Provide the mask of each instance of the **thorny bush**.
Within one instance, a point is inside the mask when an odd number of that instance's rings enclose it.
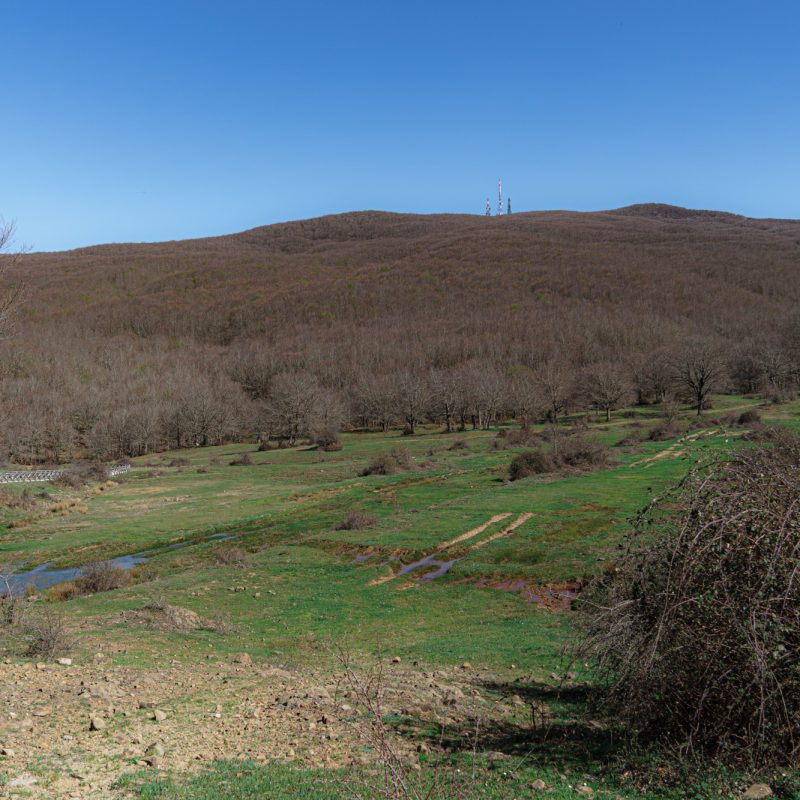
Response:
[[[617,564],[584,593],[579,615],[584,634],[576,656],[593,661],[601,684],[601,705],[643,738],[657,740],[685,756],[710,757],[758,766],[795,764],[800,753],[800,469],[800,437],[784,432],[772,434],[772,446],[746,447],[697,468],[671,492],[653,501],[635,523],[625,552]]]

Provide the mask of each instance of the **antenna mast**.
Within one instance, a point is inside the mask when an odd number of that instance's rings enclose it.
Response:
[[[498,178],[498,207],[497,214],[498,216],[502,215],[503,211],[502,194],[502,180]]]
[[[491,210],[490,201],[488,197],[486,199],[486,204],[485,213],[486,217],[491,216]]]

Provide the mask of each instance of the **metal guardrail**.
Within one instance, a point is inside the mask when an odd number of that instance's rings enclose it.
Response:
[[[23,483],[48,482],[56,480],[66,474],[68,470],[63,469],[59,470],[31,470],[7,472],[0,472],[0,484]],[[108,473],[111,478],[126,473],[131,469],[130,465],[117,465],[109,468]]]

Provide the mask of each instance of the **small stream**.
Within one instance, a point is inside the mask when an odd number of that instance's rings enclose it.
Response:
[[[61,568],[53,567],[51,561],[42,564],[32,569],[14,575],[10,581],[12,595],[21,595],[27,586],[31,585],[40,591],[51,587],[57,584],[77,578],[86,565]],[[136,566],[147,561],[155,555],[191,545],[231,540],[237,538],[235,535],[215,534],[199,542],[193,541],[180,541],[171,544],[109,559],[111,564],[125,570],[131,570]]]

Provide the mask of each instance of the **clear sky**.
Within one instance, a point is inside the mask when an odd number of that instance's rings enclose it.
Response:
[[[500,2],[389,0],[305,2],[172,0],[124,2],[105,0],[3,0],[0,51],[3,102],[0,106],[0,215],[17,221],[18,240],[39,249],[59,249],[100,242],[165,240],[232,232],[272,222],[361,209],[480,213],[501,175],[516,211],[561,208],[591,210],[649,201],[728,210],[755,216],[800,217],[800,3],[765,0],[536,0]]]

